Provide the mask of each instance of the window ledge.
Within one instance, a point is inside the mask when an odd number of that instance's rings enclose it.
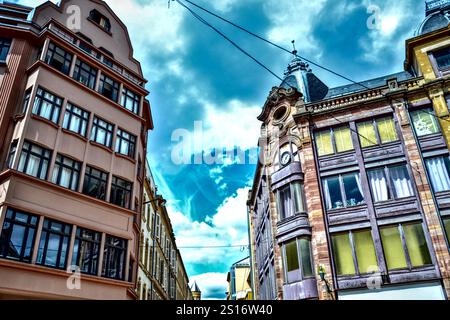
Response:
[[[106,151],[112,154],[113,154],[113,152],[111,148],[108,148],[108,147],[94,141],[90,140],[89,143],[94,146],[98,147],[105,150]]]
[[[89,141],[88,140],[87,138],[75,132],[71,131],[67,129],[62,128],[62,132],[67,133],[65,134],[71,135],[85,142]]]
[[[59,129],[59,128],[58,124],[56,124],[53,122],[47,119],[37,115],[33,114],[31,114],[31,118],[36,120],[39,121],[43,122],[55,128],[55,129]]]
[[[126,155],[124,155],[120,153],[115,153],[116,156],[120,158],[122,158],[131,162],[134,164],[136,164],[136,160]]]
[[[338,214],[347,213],[350,211],[357,211],[359,210],[367,207],[367,205],[366,203],[358,205],[346,207],[333,209],[326,209],[326,212],[329,214]]]

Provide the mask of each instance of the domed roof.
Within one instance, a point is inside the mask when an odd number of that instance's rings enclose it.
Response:
[[[450,0],[431,0],[426,2],[426,17],[419,27],[416,33],[416,36],[423,35],[440,29],[445,28],[450,24]]]

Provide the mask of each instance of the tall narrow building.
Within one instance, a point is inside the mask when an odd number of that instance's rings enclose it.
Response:
[[[138,238],[144,179],[147,133],[153,127],[145,79],[139,62],[133,58],[133,50],[126,26],[103,0],[61,0],[57,6],[49,0],[35,9],[5,2],[0,5],[0,167],[0,298],[39,299],[136,299],[135,286],[138,261]]]
[[[294,55],[282,84],[273,88],[258,119],[262,122],[260,145],[261,155],[248,201],[253,280],[256,298],[264,300],[343,299],[448,299],[450,295],[450,201],[450,124],[449,112],[450,28],[449,24],[450,0],[425,1],[426,18],[414,37],[406,41],[406,60],[404,71],[337,88],[329,88],[313,74],[305,62]]]

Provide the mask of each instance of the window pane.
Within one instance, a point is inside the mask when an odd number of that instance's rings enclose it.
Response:
[[[287,275],[287,280],[290,284],[292,282],[299,281],[300,280],[299,265],[298,256],[297,245],[297,241],[295,240],[290,242],[285,245],[286,258],[286,262],[287,266],[286,265]]]
[[[448,219],[444,221],[445,229],[447,236],[448,239],[450,239],[450,219]]]
[[[336,265],[337,275],[352,275],[356,274],[351,245],[348,232],[344,234],[334,235],[332,237],[332,243],[334,258]]]
[[[343,180],[346,197],[346,206],[354,206],[359,205],[364,203],[364,200],[362,188],[360,180],[359,174],[349,174],[351,175],[347,175],[343,176]]]
[[[431,183],[435,192],[441,192],[450,190],[450,162],[448,158],[439,157],[441,158],[427,159],[426,163],[429,175],[430,175]]]
[[[434,115],[433,110],[429,109],[422,110],[416,111],[412,113],[412,117],[415,129],[418,136],[423,136],[440,132],[439,125]]]
[[[398,137],[394,121],[392,118],[387,118],[383,119],[377,120],[378,129],[380,138],[381,139],[381,143],[386,143],[396,141],[398,140]]]
[[[407,264],[398,225],[393,227],[384,228],[380,229],[382,241],[385,257],[389,271],[390,270],[407,268]]]
[[[351,133],[349,128],[345,127],[341,128],[334,129],[334,134],[336,146],[336,151],[338,152],[342,152],[346,151],[353,150],[353,147]]]
[[[366,122],[358,124],[357,128],[360,136],[360,141],[362,149],[363,148],[375,145],[377,145],[377,139],[376,134],[373,123],[371,120],[370,122]]]
[[[298,183],[294,183],[293,185],[293,189],[295,204],[296,213],[304,212],[306,211],[304,205],[303,196],[304,192],[304,188],[302,184]]]
[[[423,228],[421,224],[414,224],[412,225],[404,225],[403,228],[405,235],[407,246],[411,261],[412,267],[418,267],[432,264],[431,258],[425,237]]]
[[[378,170],[373,170],[369,172],[368,171],[369,181],[373,197],[375,202],[387,201],[389,198],[389,194],[387,185],[387,181],[385,176],[384,169],[376,169]]]
[[[435,52],[434,55],[435,58],[439,69],[446,69],[450,67],[450,53],[449,48],[445,48],[445,49]]]
[[[319,156],[327,155],[335,153],[334,152],[331,137],[331,131],[327,130],[329,131],[325,131],[316,133],[316,137],[317,151]]]
[[[324,191],[326,199],[327,208],[328,210],[338,208],[343,208],[344,206],[342,197],[341,193],[339,176],[334,178],[329,178],[324,181]]]
[[[299,242],[300,248],[300,252],[302,265],[303,277],[310,277],[314,276],[314,273],[312,263],[312,257],[311,250],[310,241],[306,239],[300,239]]]
[[[371,232],[370,229],[366,231],[359,231],[353,233],[353,237],[355,245],[356,256],[358,261],[359,271],[362,274],[367,273],[378,272],[378,264]]]
[[[398,166],[389,168],[391,182],[393,187],[394,197],[397,199],[401,198],[410,197],[414,195],[413,189],[409,174],[406,166]]]

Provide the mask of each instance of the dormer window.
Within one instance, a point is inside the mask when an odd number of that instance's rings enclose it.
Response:
[[[447,47],[447,48],[440,50],[434,53],[434,56],[436,60],[437,65],[440,71],[441,70],[445,70],[450,69],[450,47]]]
[[[111,24],[108,18],[107,18],[99,12],[95,9],[91,11],[90,14],[89,18],[104,30],[109,33],[111,32]]]

